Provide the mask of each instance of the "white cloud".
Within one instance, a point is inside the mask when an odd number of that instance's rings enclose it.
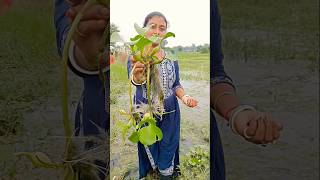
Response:
[[[209,22],[210,14],[209,15],[210,6],[209,8],[210,0],[111,0],[111,9],[110,13],[111,17],[110,21],[118,26],[124,39],[128,41],[130,37],[133,37],[136,33],[134,29],[134,23],[142,24],[146,15],[153,11],[159,11],[164,14],[169,22],[169,27],[168,31],[174,32],[176,34],[176,38],[172,38],[168,39],[169,43],[168,46],[173,46],[180,45],[185,46],[195,44],[197,45],[207,43],[209,44],[210,39],[210,20]]]

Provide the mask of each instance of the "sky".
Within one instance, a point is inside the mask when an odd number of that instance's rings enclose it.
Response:
[[[141,26],[144,20],[145,16],[151,12],[158,11],[164,14],[169,22],[169,26],[168,30],[176,34],[176,38],[169,38],[167,46],[171,47],[180,45],[185,46],[191,46],[192,44],[199,45],[207,43],[209,45],[210,37],[210,25],[209,8],[210,0],[110,0],[110,13],[111,17],[110,21],[118,26],[120,30],[120,34],[125,41],[129,41],[129,39],[137,34],[134,29],[134,22]]]

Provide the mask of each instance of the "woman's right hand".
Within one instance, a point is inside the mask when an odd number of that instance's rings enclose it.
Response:
[[[76,29],[76,33],[74,34],[73,39],[77,48],[75,50],[75,57],[77,63],[83,68],[87,70],[94,70],[98,69],[96,61],[99,54],[100,44],[101,39],[106,28],[109,20],[109,8],[101,4],[97,4],[92,6],[85,12]],[[82,0],[67,0],[70,6],[66,13],[67,17],[72,23],[76,17],[83,7],[86,1]],[[107,60],[101,63],[103,66],[107,66]],[[102,59],[107,59],[107,57]]]
[[[266,144],[274,142],[279,139],[281,130],[283,129],[283,125],[272,117],[269,113],[251,111],[249,110],[247,111],[243,111],[239,113],[235,119],[235,127],[238,133],[242,136],[248,141],[257,144]]]
[[[143,73],[145,69],[145,65],[142,63],[134,60],[133,56],[131,59],[132,62],[131,67],[131,68],[136,67],[133,70],[133,81],[140,84],[144,82],[145,80],[144,76],[143,78]]]

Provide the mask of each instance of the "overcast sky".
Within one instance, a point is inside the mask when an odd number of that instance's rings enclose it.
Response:
[[[209,43],[210,34],[209,13],[209,8],[210,0],[110,0],[111,10],[111,22],[116,24],[119,27],[121,36],[127,41],[136,34],[134,27],[134,23],[137,23],[141,26],[147,14],[153,11],[159,11],[164,14],[169,22],[169,29],[167,30],[176,34],[176,38],[169,38],[168,41],[169,42],[168,46],[178,46],[176,45],[188,46],[194,44],[198,45],[206,43]]]

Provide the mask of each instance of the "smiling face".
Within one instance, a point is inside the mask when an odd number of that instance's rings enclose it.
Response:
[[[149,29],[146,34],[147,37],[150,37],[154,35],[159,35],[157,36],[163,37],[167,31],[167,24],[164,18],[159,16],[152,16],[154,17],[150,18],[147,24],[147,27],[149,27]]]

